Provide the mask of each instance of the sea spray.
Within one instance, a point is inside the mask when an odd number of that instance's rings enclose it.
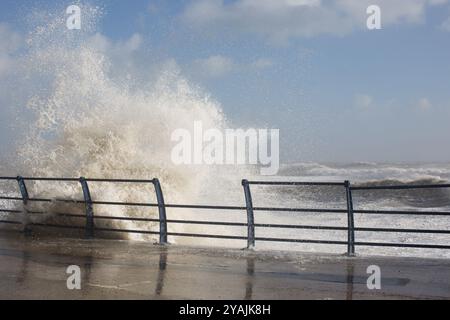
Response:
[[[64,17],[52,12],[38,12],[29,17],[30,29],[16,74],[22,83],[22,96],[27,98],[26,106],[29,122],[19,116],[17,125],[24,134],[17,143],[17,156],[11,164],[4,167],[4,172],[14,170],[22,175],[53,177],[85,177],[150,179],[156,176],[162,182],[166,200],[171,203],[192,203],[218,200],[227,192],[227,201],[241,201],[239,183],[243,173],[248,171],[225,166],[221,167],[202,165],[185,167],[176,165],[171,161],[171,133],[178,128],[190,128],[195,121],[201,121],[205,128],[225,128],[229,125],[219,104],[184,78],[177,67],[170,63],[154,76],[151,83],[137,83],[127,75],[111,77],[114,63],[106,53],[94,45],[92,40],[97,34],[97,22],[103,11],[99,7],[83,6],[83,30],[67,30]],[[155,203],[154,192],[151,185],[96,183],[91,186],[93,200]],[[39,181],[27,183],[33,197],[81,200],[81,189],[79,183],[52,183]],[[42,203],[32,204],[36,211],[43,210],[46,214],[32,218],[39,222],[55,219],[54,213],[83,214],[80,206],[54,201],[50,204]],[[95,206],[96,214],[119,216],[157,218],[157,210],[153,208],[144,208]],[[140,222],[96,220],[97,226],[130,229],[151,229],[148,223]],[[170,219],[190,216],[192,212],[186,210],[171,213]],[[185,230],[194,227],[173,225],[171,231]],[[83,224],[83,219],[71,219],[68,223]]]

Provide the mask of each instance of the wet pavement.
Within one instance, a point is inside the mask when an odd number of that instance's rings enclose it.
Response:
[[[148,243],[112,240],[63,239],[26,237],[22,234],[0,231],[0,299],[450,299],[450,260],[382,257],[359,257],[349,258],[339,255],[221,249],[204,247],[160,246]],[[69,276],[66,272],[69,265],[78,265],[81,270],[81,290],[68,290],[66,282]],[[367,268],[370,264],[381,268],[381,290],[368,290],[367,285]]]

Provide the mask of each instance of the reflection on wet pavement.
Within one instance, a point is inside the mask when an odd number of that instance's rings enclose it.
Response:
[[[349,258],[336,255],[321,255],[280,252],[268,252],[152,245],[147,243],[110,240],[98,240],[33,238],[11,233],[0,234],[0,299],[223,299],[371,299],[388,298],[401,299],[424,298],[450,298],[450,261],[412,258],[362,257]],[[382,290],[369,290],[366,284],[368,276],[366,270],[368,265],[378,265],[382,271]],[[66,270],[69,265],[78,265],[81,269],[82,290],[68,290],[66,284],[67,277]]]

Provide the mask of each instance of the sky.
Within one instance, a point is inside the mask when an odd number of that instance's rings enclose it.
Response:
[[[220,103],[228,119],[235,127],[280,128],[280,149],[282,162],[316,161],[321,162],[450,162],[450,0],[185,0],[175,1],[153,0],[122,0],[100,1],[90,0],[89,4],[100,5],[104,10],[104,16],[91,40],[106,49],[122,72],[152,73],[152,66],[167,63],[176,64],[184,76]],[[30,1],[2,0],[0,4],[0,84],[5,75],[14,73],[14,59],[19,53],[28,29],[23,17],[35,10],[55,7],[55,1]],[[14,133],[9,126],[12,114],[0,105],[0,152],[10,152]],[[366,25],[368,6],[376,4],[381,8],[381,30],[369,30]],[[84,1],[57,1],[61,8]],[[12,103],[3,99],[0,86],[0,103]]]

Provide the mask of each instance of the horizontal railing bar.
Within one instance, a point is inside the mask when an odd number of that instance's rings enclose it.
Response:
[[[64,217],[82,218],[84,219],[87,217],[84,215],[78,214],[60,213],[52,213],[53,216]],[[26,212],[29,214],[45,214],[45,212]]]
[[[222,222],[208,221],[181,220],[180,220],[167,220],[168,223],[189,224],[221,225],[240,226],[247,226],[247,224],[245,223]],[[108,220],[121,220],[130,221],[153,222],[160,222],[160,220],[158,219],[147,218],[129,217],[105,216],[103,215],[96,215],[93,219]],[[85,215],[78,214],[62,213],[53,213],[54,216],[64,217],[85,218]],[[27,214],[45,214],[45,212],[32,211],[28,211]],[[16,210],[10,210],[14,213],[22,213],[22,211]]]
[[[444,211],[404,211],[382,210],[354,210],[354,213],[363,214],[382,214],[405,215],[425,215],[446,216],[450,216],[450,212]],[[301,212],[334,213],[346,213],[347,211],[343,209],[327,209],[293,208],[263,207],[254,207],[253,210],[258,211],[268,211],[291,212]],[[245,210],[245,207],[231,206],[198,205],[182,205],[166,204],[165,208],[180,208],[203,209],[241,210]],[[142,203],[120,202],[92,201],[93,204],[102,205],[132,206],[151,207],[158,207],[158,204]],[[28,201],[43,202],[53,202],[51,201],[70,203],[85,203],[81,200],[72,200],[56,199],[58,200],[46,199],[32,198]],[[22,200],[21,198],[16,200]]]
[[[290,182],[286,181],[282,182],[270,181],[248,181],[248,184],[255,185],[269,185],[290,186],[345,186],[345,182]]]
[[[327,226],[322,226],[302,225],[294,225],[274,224],[255,224],[255,227],[270,228],[276,228],[297,229],[301,229],[322,230],[327,230],[346,231],[347,227]]]
[[[256,185],[265,185],[308,186],[345,186],[345,182],[308,182],[286,181],[248,181],[249,184]],[[350,188],[353,190],[373,190],[412,189],[435,188],[450,188],[450,184],[429,184],[427,185],[404,185],[382,186],[354,186]],[[108,182],[131,183],[154,183],[154,179],[109,179],[91,178],[87,178],[86,181],[97,182]],[[78,182],[80,178],[62,178],[40,177],[23,177],[23,180],[32,181],[67,181]],[[17,177],[0,177],[0,180],[17,180]]]
[[[266,211],[295,212],[306,212],[327,213],[347,213],[347,210],[341,209],[325,209],[295,208],[287,208],[267,207],[253,207],[254,212],[255,211]]]
[[[83,226],[63,225],[52,224],[36,223],[31,223],[30,226],[41,227],[61,228],[66,229],[78,229],[83,230],[86,228]]]
[[[415,189],[425,189],[446,188],[450,188],[450,184],[433,184],[429,185],[403,185],[383,186],[361,186],[351,187],[351,189],[356,191],[359,190],[394,190]]]
[[[144,234],[148,234],[159,235],[159,232],[153,231],[140,230],[126,229],[119,229],[107,228],[95,227],[95,231],[114,232],[131,233]]]
[[[115,220],[130,221],[151,222],[159,222],[159,219],[144,218],[130,217],[125,217],[109,216],[97,215],[93,217],[95,218],[93,219],[106,220]],[[84,215],[77,214],[59,213],[55,213],[54,215],[61,217],[69,217],[85,219],[87,217]],[[40,214],[40,212],[28,212],[31,213]]]
[[[91,202],[92,204],[103,205],[124,206],[132,206],[151,207],[158,207],[158,204],[149,203],[145,203],[127,202],[118,202],[100,201],[93,201]]]
[[[161,221],[159,219],[145,218],[126,217],[108,216],[97,215],[93,217],[95,218],[93,219],[108,220],[116,220],[131,221],[150,222],[157,222]]]
[[[186,220],[167,220],[167,223],[184,224],[189,224],[208,225],[214,225],[233,226],[247,226],[247,223],[224,222],[214,221],[204,221]]]
[[[17,210],[12,210],[0,209],[0,212],[17,213],[25,213],[25,211]],[[40,215],[45,214],[48,212],[40,211],[26,211],[26,214],[38,214]],[[67,213],[50,213],[53,215],[58,215],[65,214]],[[85,217],[85,215],[78,215],[81,217]]]
[[[16,221],[4,220],[0,220],[0,223],[7,224],[18,224],[18,225],[22,224],[22,222]]]
[[[124,232],[136,233],[153,234],[159,234],[159,232],[155,231],[136,230],[124,229],[117,229],[109,228],[95,227],[95,231],[101,231]],[[84,229],[84,227],[53,224],[39,223],[32,223],[31,226],[42,227],[60,228],[79,229]],[[166,221],[172,223],[176,223],[179,221],[183,223],[191,223],[200,224],[204,221],[193,221],[171,220]],[[12,221],[0,220],[0,223],[21,224],[23,222]],[[205,224],[217,225],[215,224],[220,225],[224,224],[231,225],[227,223],[215,222],[207,222],[207,220]],[[178,234],[170,233],[167,235],[177,235],[182,236],[180,235],[188,236],[192,234]],[[146,221],[150,221],[159,222],[159,220],[155,219],[143,219]],[[111,217],[99,216],[95,217],[98,219],[106,218],[107,219]],[[84,216],[76,215],[74,216],[77,217],[85,218]],[[198,236],[207,236],[201,234]],[[114,219],[118,219],[116,216]],[[218,235],[217,237],[223,237]],[[245,223],[241,225],[246,225]],[[229,237],[234,237],[233,235]],[[246,239],[245,237],[241,239]]]
[[[14,197],[0,196],[0,200],[6,200],[23,201],[23,198],[19,197]]]
[[[247,226],[247,224],[245,223],[222,222],[210,221],[181,220],[167,220],[168,223],[189,224],[194,224],[217,225],[242,226]],[[96,215],[93,219],[108,220],[121,220],[130,221],[153,222],[160,222],[160,219],[143,218],[133,217],[124,217],[112,216]],[[85,215],[78,214],[62,213],[53,213],[53,216],[81,218],[85,218]],[[27,214],[45,214],[45,212],[32,211],[28,211]],[[22,211],[16,210],[9,210],[6,212],[18,213],[22,213]]]
[[[194,205],[172,204],[165,204],[164,206],[167,208],[175,208],[198,209],[208,209],[231,210],[246,210],[246,207],[236,206],[226,206],[204,205]],[[153,207],[158,207],[158,204],[148,203],[124,202],[99,201],[92,201],[91,204],[102,205],[132,206]],[[75,203],[85,203],[84,200],[57,199],[41,198],[31,198],[27,201],[34,202],[51,202],[56,201],[54,202]],[[9,198],[9,197],[4,200],[13,200],[22,201],[22,198]]]
[[[132,206],[153,207],[158,207],[158,204],[146,203],[124,202],[99,201],[93,201],[90,203],[100,205],[107,205],[128,206]],[[39,198],[31,198],[27,201],[34,202],[57,202],[72,203],[83,204],[86,202],[83,200],[59,199]],[[5,201],[6,200],[18,200],[22,201],[24,199],[20,198],[12,198],[6,197]],[[0,199],[2,199],[1,196]]]
[[[80,178],[59,178],[41,177],[23,177],[22,179],[26,181],[52,181],[59,182],[57,181],[64,182],[79,182]],[[17,179],[16,177],[15,179]]]
[[[260,237],[259,239],[258,237],[254,239],[257,241],[279,242],[284,242],[301,243],[322,244],[346,245],[347,245],[347,241],[342,241],[322,240],[314,240],[294,239],[274,238]]]
[[[128,217],[107,216],[101,215],[97,215],[93,218],[95,219],[106,220],[121,220],[132,221],[153,222],[158,222],[161,220],[157,219],[146,218]],[[52,213],[53,216],[64,217],[82,218],[86,218],[86,216],[81,214],[59,213]],[[26,213],[31,214],[45,214],[45,212],[35,211],[29,211]],[[10,210],[6,211],[5,209],[6,212],[17,213],[22,213],[22,211],[16,210]],[[4,211],[5,210],[0,210],[0,212]]]
[[[82,201],[78,200],[61,199],[57,199],[39,198],[29,198],[28,201],[31,202],[56,202],[73,203],[82,203]]]
[[[148,180],[150,179],[104,179],[94,178],[90,179],[86,178],[86,181],[91,182],[108,182],[116,183],[114,182],[121,183],[154,183],[154,179]]]
[[[398,210],[400,211],[390,210],[354,210],[354,213],[363,214],[383,214],[390,215],[388,214],[397,215],[417,215],[434,216],[432,215],[439,216],[450,216],[450,212],[436,211],[404,211]]]
[[[95,217],[94,215],[94,219],[105,220],[115,220],[130,221],[151,222],[158,222],[161,220],[157,219],[146,218],[128,217],[107,216],[100,215],[96,215]],[[76,214],[56,213],[55,215],[57,216],[64,217],[85,218],[87,217],[84,215]]]
[[[237,236],[219,235],[203,234],[183,233],[176,233],[170,232],[166,234],[169,236],[186,237],[190,237],[209,238],[226,239],[243,240],[247,240],[247,237],[241,236]]]
[[[165,204],[164,207],[169,208],[175,208],[198,209],[208,209],[231,210],[245,210],[245,207],[233,206],[225,206],[203,205],[194,205],[172,204]],[[127,206],[155,207],[158,207],[158,204],[148,203],[123,202],[98,201],[92,201],[91,204],[102,205]],[[86,203],[82,200],[57,199],[39,198],[31,198],[27,201],[34,202],[52,202],[77,203],[81,204]],[[22,198],[15,199],[9,199],[12,200],[18,200],[22,201]]]
[[[154,179],[148,180],[150,179],[111,179],[89,178],[91,179],[86,179],[86,181],[93,182],[107,182],[128,183],[154,183]],[[65,181],[74,182],[78,182],[80,178],[61,178],[41,177],[23,177],[23,180],[30,181],[59,181],[63,182]],[[0,180],[17,180],[17,177],[0,177]]]
[[[96,227],[95,228],[96,231],[117,232],[130,233],[151,234],[159,234],[159,232],[153,231],[138,230],[124,229],[101,228]],[[29,225],[32,225],[30,226],[43,227],[61,228],[76,229],[85,229],[85,227],[81,226],[69,226],[65,225],[47,224],[34,223]]]
[[[387,228],[354,228],[355,231],[366,232],[382,232],[403,233],[420,233],[439,234],[450,234],[450,230],[439,230],[419,229],[407,229]]]
[[[355,242],[356,247],[357,246],[371,246],[392,247],[400,247],[415,248],[419,248],[440,249],[450,249],[450,246],[446,245],[441,245],[421,244],[412,244],[388,243],[384,243],[364,242]]]
[[[167,208],[172,208],[201,209],[210,209],[229,210],[246,210],[246,207],[236,206],[225,206],[205,205],[193,205],[173,204],[165,204],[164,206]]]
[[[444,211],[403,211],[381,210],[354,210],[354,213],[363,214],[383,214],[406,215],[423,215],[450,216],[450,212]],[[330,213],[346,213],[346,210],[340,209],[324,209],[294,208],[260,207],[254,207],[253,210],[258,211],[273,211],[296,212],[307,212]],[[166,204],[165,208],[181,208],[204,209],[242,210],[245,210],[245,207],[224,206],[202,205],[178,205]],[[92,204],[103,205],[134,206],[151,207],[157,207],[157,204],[143,203],[115,202],[93,201]],[[58,202],[77,203],[84,203],[84,201],[78,200],[54,200]],[[51,199],[39,199],[33,198],[28,201],[45,202],[51,202]],[[18,210],[12,212],[23,212]],[[0,209],[1,213],[4,209]]]

